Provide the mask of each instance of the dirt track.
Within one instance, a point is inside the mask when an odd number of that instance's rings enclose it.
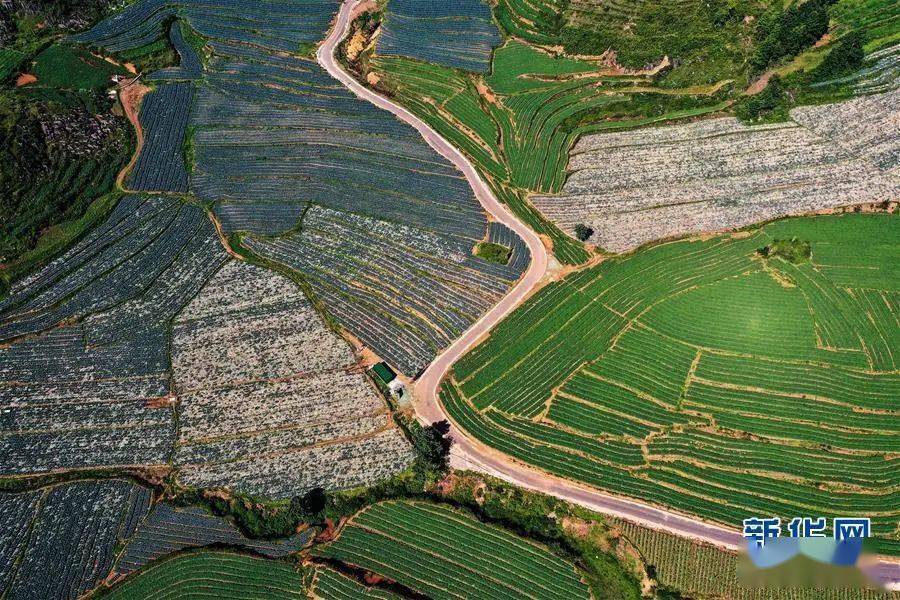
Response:
[[[136,145],[135,150],[130,160],[117,175],[116,186],[120,189],[124,190],[124,181],[126,176],[133,168],[142,149],[144,141],[144,134],[139,120],[138,113],[139,108],[144,95],[149,92],[150,88],[138,83],[136,79],[131,83],[126,85],[119,91],[119,96],[122,107],[126,117],[132,124],[135,130],[136,136]]]
[[[419,131],[427,143],[456,166],[465,176],[483,207],[498,221],[508,226],[520,236],[531,251],[532,263],[523,277],[505,297],[432,362],[415,383],[415,408],[418,418],[425,423],[448,418],[437,397],[437,389],[442,378],[449,368],[495,325],[520,304],[542,280],[547,272],[548,254],[540,238],[499,203],[468,160],[429,126],[409,111],[363,86],[339,66],[334,56],[336,48],[347,32],[360,0],[345,0],[330,33],[316,53],[317,62],[332,76],[361,98],[393,114]],[[550,494],[600,512],[624,518],[634,522],[731,549],[742,548],[742,536],[736,529],[729,529],[631,500],[612,496],[521,464],[468,437],[454,425],[451,432],[455,442],[451,458],[453,466],[481,471],[526,488]],[[900,584],[900,563],[880,563],[881,578],[895,585]]]

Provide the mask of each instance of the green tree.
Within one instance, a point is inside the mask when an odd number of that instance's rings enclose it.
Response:
[[[814,72],[814,78],[821,81],[835,78],[852,73],[862,67],[864,58],[863,39],[859,32],[853,31],[841,38],[832,48]]]
[[[595,230],[584,224],[580,223],[575,226],[574,232],[575,231],[576,238],[583,242],[588,240],[593,234]]]

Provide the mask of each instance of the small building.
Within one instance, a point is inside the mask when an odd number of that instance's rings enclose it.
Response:
[[[386,362],[381,362],[374,365],[372,369],[375,375],[385,386],[389,386],[397,377],[396,373],[388,366]]]

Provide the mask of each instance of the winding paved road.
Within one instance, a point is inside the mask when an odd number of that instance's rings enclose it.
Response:
[[[509,293],[432,362],[415,383],[415,409],[419,420],[428,423],[449,418],[437,397],[438,386],[445,373],[460,358],[487,332],[522,302],[547,273],[548,254],[540,238],[495,198],[490,189],[467,159],[427,124],[405,108],[363,86],[340,67],[335,57],[335,50],[347,33],[355,10],[362,0],[345,0],[328,36],[316,53],[317,61],[332,76],[361,98],[393,114],[419,131],[428,144],[450,161],[464,174],[480,203],[494,218],[516,232],[528,246],[533,260],[526,273]],[[739,532],[631,500],[613,496],[546,473],[520,463],[472,439],[454,425],[451,430],[454,443],[451,459],[454,467],[481,471],[528,489],[550,494],[599,512],[623,518],[643,525],[733,549],[742,547],[742,537]],[[900,584],[900,563],[880,563],[880,578],[895,585]]]

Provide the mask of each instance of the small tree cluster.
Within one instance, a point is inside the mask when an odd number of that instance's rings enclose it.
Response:
[[[577,239],[583,242],[587,241],[593,234],[594,230],[590,227],[584,224],[580,223],[575,226],[574,231]]]
[[[765,13],[760,19],[756,29],[757,46],[750,62],[754,70],[761,71],[785,58],[792,57],[813,44],[828,32],[829,24],[828,6],[836,0],[805,0],[783,8],[781,3],[775,3],[772,9]]]
[[[832,79],[852,73],[862,67],[864,57],[863,40],[859,32],[853,31],[844,36],[833,46],[820,65],[816,69],[814,75],[816,79],[822,81]]]

